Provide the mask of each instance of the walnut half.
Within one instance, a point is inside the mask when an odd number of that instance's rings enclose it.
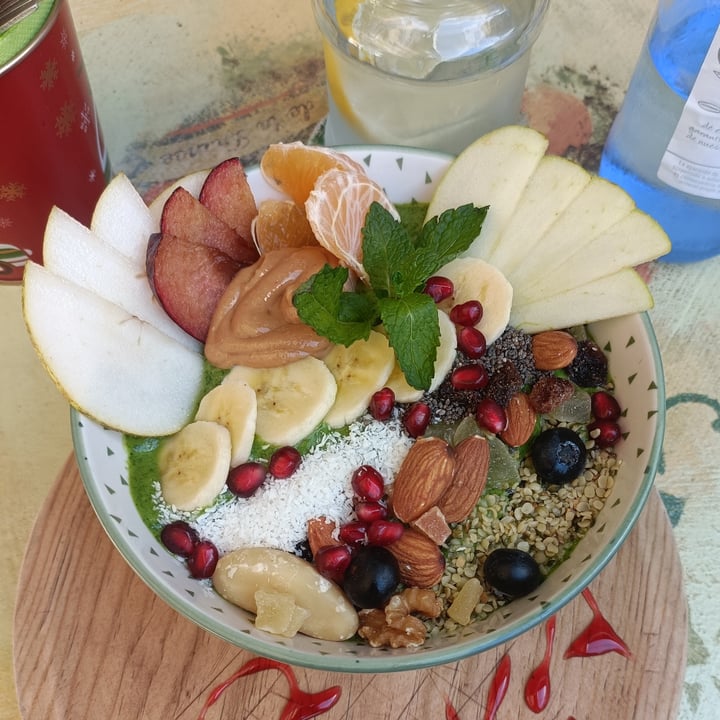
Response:
[[[418,647],[424,643],[426,636],[426,628],[422,621],[410,613],[417,612],[427,617],[437,617],[441,611],[441,603],[432,591],[415,588],[408,588],[401,593],[391,597],[384,610],[377,609],[363,610],[359,612],[360,625],[357,633],[373,647],[381,647],[388,646],[393,648],[408,647]]]

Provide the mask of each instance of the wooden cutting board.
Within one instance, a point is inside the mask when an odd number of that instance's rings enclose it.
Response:
[[[29,720],[169,719],[196,720],[210,692],[253,656],[200,629],[174,611],[145,586],[110,543],[86,498],[74,459],[70,458],[56,481],[32,531],[20,578],[14,628],[14,656],[18,697],[23,717]],[[687,636],[687,607],[682,584],[682,573],[668,518],[655,491],[625,546],[590,587],[604,616],[632,650],[632,659],[613,652],[592,658],[562,658],[566,649],[593,617],[583,597],[578,597],[557,614],[557,629],[550,668],[552,688],[549,706],[537,717],[524,703],[523,687],[532,669],[540,663],[546,647],[544,625],[503,646],[460,662],[421,671],[375,675],[355,675],[294,668],[301,689],[313,692],[335,684],[342,687],[340,702],[323,716],[329,720],[424,719],[442,720],[452,705],[460,720],[485,719],[488,694],[499,660],[508,653],[512,666],[507,694],[496,719],[521,720],[538,717],[559,720],[611,717],[617,720],[675,720],[685,671]],[[207,720],[279,719],[288,694],[287,681],[273,670],[243,678],[231,686],[208,712]]]

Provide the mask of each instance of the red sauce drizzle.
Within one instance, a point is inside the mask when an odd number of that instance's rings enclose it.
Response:
[[[456,710],[447,696],[445,702],[445,714],[446,720],[460,720],[459,716]]]
[[[544,656],[540,665],[533,670],[525,686],[525,702],[532,712],[539,713],[546,708],[549,701],[551,685],[550,680],[550,663],[552,655],[552,650],[556,627],[556,617],[552,616],[547,622],[545,627],[546,635],[546,647]]]
[[[571,644],[564,654],[564,658],[577,657],[590,657],[612,652],[620,654],[627,658],[633,657],[624,641],[620,638],[600,611],[596,601],[590,590],[586,588],[582,593],[593,614],[593,619],[587,627]]]
[[[508,687],[510,678],[511,662],[509,654],[505,654],[502,658],[499,664],[494,677],[488,695],[488,704],[484,718],[484,720],[495,720],[496,714],[506,694]]]
[[[246,663],[229,678],[211,691],[197,720],[205,720],[207,711],[230,685],[241,677],[272,669],[278,670],[284,674],[290,686],[290,695],[279,720],[308,720],[326,712],[338,702],[342,689],[338,686],[333,686],[316,693],[308,693],[301,690],[298,685],[297,680],[290,666],[279,662],[263,658],[256,658]]]

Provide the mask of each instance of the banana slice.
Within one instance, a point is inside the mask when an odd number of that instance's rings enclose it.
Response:
[[[324,361],[337,382],[337,396],[333,405],[325,417],[325,422],[333,428],[341,427],[351,422],[366,411],[373,393],[385,386],[395,363],[395,355],[385,336],[379,332],[371,331],[368,340],[359,340],[348,347],[337,345],[325,356]]]
[[[244,366],[235,366],[223,381],[223,385],[240,381],[248,385],[256,392],[257,414],[255,432],[265,442],[276,446],[294,445],[306,437],[323,419],[335,401],[337,389],[335,379],[324,362],[313,357],[307,357],[287,365],[273,368],[252,368]]]
[[[201,400],[194,420],[213,421],[226,427],[230,431],[231,449],[230,467],[233,468],[247,461],[250,455],[255,432],[257,417],[257,401],[255,391],[245,382],[229,382],[218,386],[209,391]]]
[[[443,381],[451,369],[456,357],[457,343],[457,334],[455,326],[443,310],[439,310],[438,314],[440,333],[440,343],[438,347],[434,367],[434,375],[428,392],[433,392]],[[393,391],[397,402],[404,403],[415,402],[421,398],[424,392],[413,387],[408,383],[399,365],[396,361],[392,371],[386,383]]]
[[[454,295],[439,304],[440,308],[449,312],[453,306],[471,300],[477,300],[483,305],[483,317],[476,327],[484,334],[488,345],[495,341],[508,325],[513,297],[513,288],[500,270],[481,259],[473,257],[459,257],[444,266],[436,274],[449,278],[454,284]]]
[[[167,503],[181,510],[191,511],[210,505],[224,487],[230,467],[231,449],[230,431],[225,427],[215,422],[197,421],[189,424],[177,433],[163,442],[158,457],[161,492]]]

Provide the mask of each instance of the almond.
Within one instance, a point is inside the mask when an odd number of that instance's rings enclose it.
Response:
[[[429,588],[436,584],[442,578],[445,567],[445,559],[436,543],[421,532],[413,528],[407,528],[400,539],[386,547],[397,560],[401,582],[408,587]]]
[[[512,447],[519,447],[525,443],[531,436],[536,426],[537,415],[530,402],[528,395],[524,393],[516,393],[510,400],[506,409],[508,423],[506,429],[500,433],[500,438],[508,445]]]
[[[578,345],[574,337],[567,332],[563,331],[552,330],[538,333],[532,337],[532,352],[535,364],[538,369],[550,371],[565,368],[574,360],[577,353]]]
[[[311,518],[307,523],[307,534],[308,544],[311,552],[314,556],[320,548],[331,545],[338,545],[343,544],[332,535],[336,531],[337,527],[336,523],[324,517]]]
[[[424,437],[415,442],[404,459],[394,481],[392,492],[392,506],[394,515],[403,522],[409,523],[416,519],[437,503],[452,481],[455,467],[455,451],[444,439],[436,437]]]
[[[475,506],[485,487],[488,475],[490,450],[487,439],[479,435],[474,435],[466,438],[455,448],[456,455],[455,472],[452,482],[438,502],[438,506],[444,515],[447,522],[458,522],[466,518]]]

